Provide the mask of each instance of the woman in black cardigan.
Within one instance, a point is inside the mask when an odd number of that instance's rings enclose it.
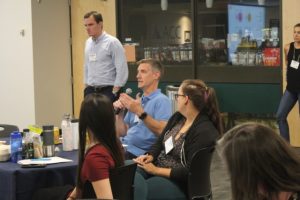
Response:
[[[149,152],[145,155],[140,156],[134,160],[146,173],[142,173],[146,179],[149,178],[147,181],[156,177],[157,176],[164,177],[181,186],[181,189],[185,190],[188,172],[192,157],[196,151],[202,148],[214,145],[216,141],[222,133],[221,118],[214,89],[206,86],[204,82],[200,80],[185,80],[182,83],[175,97],[177,101],[178,111],[170,119],[164,130]]]

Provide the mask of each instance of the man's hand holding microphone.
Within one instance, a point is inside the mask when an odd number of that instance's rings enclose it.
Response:
[[[129,88],[127,88],[125,93],[121,93],[119,99],[113,103],[114,109],[115,107],[115,113],[117,116],[120,112],[125,110],[126,109],[131,112],[137,114],[138,116],[142,113],[144,112],[143,108],[141,104],[141,100],[140,93],[137,94],[135,99],[130,96],[129,96],[132,92],[133,91]]]
[[[132,89],[131,88],[127,88],[125,92],[126,93],[121,93],[119,99],[114,102],[113,105],[115,110],[115,114],[118,115],[122,110],[123,112],[125,108],[124,105],[121,103],[120,98],[121,100],[121,95],[125,94],[130,95],[132,93]]]
[[[114,109],[115,109],[116,119],[116,128],[118,137],[127,135],[126,134],[128,129],[128,125],[124,122],[124,111],[127,110],[131,112],[136,114],[136,115],[140,116],[140,114],[144,112],[143,108],[141,104],[141,98],[138,92],[137,96],[136,94],[136,99],[133,98],[129,96],[132,92],[133,91],[129,88],[127,88],[125,93],[121,93],[119,99],[113,103]]]

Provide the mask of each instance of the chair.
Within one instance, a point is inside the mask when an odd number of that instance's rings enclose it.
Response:
[[[132,200],[134,197],[134,181],[137,164],[135,163],[131,163],[133,164],[126,164],[123,166],[116,168],[110,170],[110,175],[109,177],[112,191],[114,199],[123,200]],[[82,195],[84,200],[85,199],[93,199],[97,198],[92,185],[89,181],[84,184],[84,191]]]
[[[4,124],[0,124],[0,138],[9,137],[10,137],[10,134],[14,131],[19,131],[19,128],[17,126],[13,125]]]
[[[137,164],[133,163],[134,164],[130,164],[126,165],[110,170],[110,181],[113,194],[114,199],[125,200],[132,200],[134,197],[134,181]]]
[[[188,176],[188,193],[189,199],[194,200],[211,200],[212,198],[211,184],[210,177],[210,169],[213,153],[215,149],[214,145],[209,147],[206,147],[199,150],[193,155],[192,159]]]

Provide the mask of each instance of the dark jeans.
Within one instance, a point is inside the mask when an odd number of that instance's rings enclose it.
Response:
[[[279,124],[280,135],[288,141],[290,140],[289,135],[289,126],[287,121],[287,117],[289,113],[296,103],[298,101],[299,104],[300,102],[300,93],[295,92],[291,92],[287,90],[286,89],[281,99],[276,115],[278,126]]]
[[[141,168],[137,166],[137,174],[139,174],[143,178],[146,183],[147,191],[148,189],[147,195],[147,199],[157,199],[163,200],[167,199],[172,200],[170,199],[177,200],[186,200],[187,189],[187,183],[182,184],[178,182],[173,181],[169,178],[157,176],[152,175],[146,172]]]
[[[84,96],[85,98],[88,94],[95,93],[100,93],[104,95],[105,95],[110,98],[112,102],[113,102],[118,99],[121,92],[121,88],[116,95],[112,93],[113,87],[114,86],[103,86],[105,87],[97,86],[87,86],[84,90]]]

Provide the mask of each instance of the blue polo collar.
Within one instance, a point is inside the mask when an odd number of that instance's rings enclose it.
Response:
[[[152,99],[156,96],[157,96],[157,94],[161,93],[161,90],[160,89],[156,89],[156,90],[147,96],[145,96],[143,95],[141,99],[142,104],[144,104],[148,102],[148,101]]]

